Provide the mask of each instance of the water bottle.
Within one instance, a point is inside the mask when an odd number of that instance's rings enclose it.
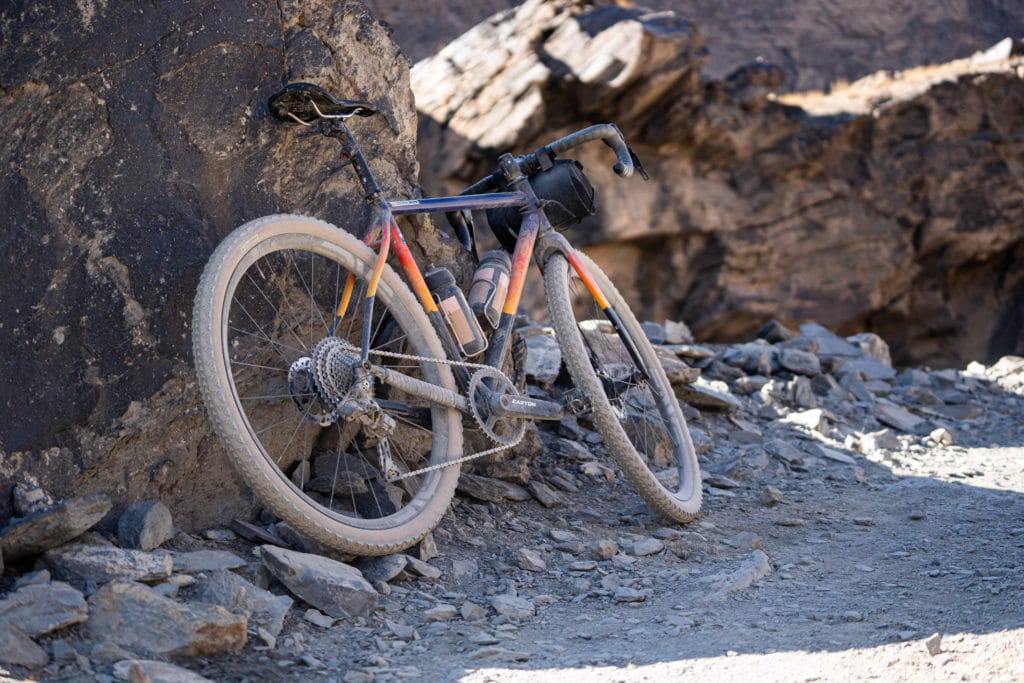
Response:
[[[511,263],[509,255],[503,250],[492,250],[484,255],[474,275],[468,298],[470,306],[478,319],[482,322],[486,320],[492,328],[497,328],[509,287]]]
[[[429,269],[424,276],[427,285],[458,346],[465,357],[472,357],[482,352],[487,346],[487,341],[477,320],[464,295],[457,285],[454,277],[448,269],[441,267]]]

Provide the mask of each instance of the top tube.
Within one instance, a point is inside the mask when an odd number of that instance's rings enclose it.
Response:
[[[525,206],[529,200],[523,192],[501,192],[488,194],[452,196],[392,201],[387,203],[393,215],[405,215],[438,212],[448,212],[464,210],[479,210],[493,208],[515,206]]]

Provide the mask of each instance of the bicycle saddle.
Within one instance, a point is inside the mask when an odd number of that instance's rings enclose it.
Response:
[[[306,123],[310,123],[320,118],[345,118],[353,115],[370,116],[377,112],[376,108],[368,102],[353,100],[339,100],[317,85],[301,82],[296,82],[290,84],[269,99],[270,112],[278,119],[295,124],[296,118]]]

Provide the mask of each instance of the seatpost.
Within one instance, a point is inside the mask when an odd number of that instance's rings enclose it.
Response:
[[[323,120],[321,133],[329,137],[342,139],[342,149],[341,153],[344,158],[351,161],[357,177],[365,192],[367,201],[374,201],[382,192],[355,138],[341,120]]]

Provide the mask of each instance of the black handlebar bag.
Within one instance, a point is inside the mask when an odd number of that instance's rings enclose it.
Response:
[[[551,167],[531,177],[530,182],[535,193],[541,201],[544,212],[548,220],[555,229],[564,230],[596,212],[596,192],[584,173],[582,164],[574,159],[554,160]],[[487,220],[494,234],[506,251],[513,252],[523,216],[519,207],[502,207],[486,210]]]

